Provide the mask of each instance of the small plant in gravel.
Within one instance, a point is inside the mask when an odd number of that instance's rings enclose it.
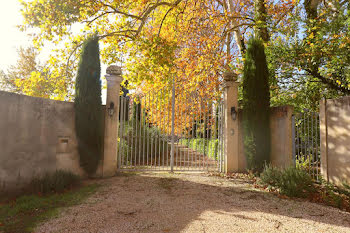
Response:
[[[260,176],[260,183],[264,185],[268,185],[269,188],[276,187],[278,187],[280,181],[281,175],[281,170],[275,167],[270,164],[266,164],[263,171]]]
[[[267,186],[270,189],[277,189],[282,194],[291,197],[303,197],[315,191],[313,181],[310,175],[305,171],[301,169],[294,167],[289,167],[282,170],[272,166],[273,165],[265,165],[264,169],[260,176],[260,183]]]
[[[318,189],[321,199],[321,201],[329,205],[342,209],[349,211],[350,211],[350,190],[348,185],[346,184],[341,185],[343,186],[336,186],[333,184],[328,182],[323,179],[322,178],[318,188]]]
[[[30,182],[28,190],[31,193],[39,193],[43,194],[52,193],[59,193],[71,188],[79,185],[81,180],[80,177],[70,172],[62,170],[57,170],[56,172],[52,173],[47,173],[41,176],[36,177]]]
[[[294,167],[290,167],[288,168],[287,168],[281,172],[281,176],[278,184],[280,191],[280,193],[291,197],[304,197],[315,191],[315,190],[312,178],[307,172],[301,169]]]

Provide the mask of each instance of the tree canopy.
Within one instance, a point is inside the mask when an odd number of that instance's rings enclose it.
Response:
[[[350,45],[349,24],[349,2],[345,0],[207,0],[96,0],[35,0],[22,3],[25,21],[20,29],[29,31],[35,29],[34,45],[41,47],[49,43],[57,45],[49,61],[52,71],[72,78],[84,38],[91,32],[97,32],[102,45],[101,54],[102,60],[106,65],[122,61],[126,76],[130,83],[144,90],[165,87],[173,73],[177,81],[189,91],[197,91],[203,96],[218,96],[222,73],[228,70],[242,73],[247,40],[256,30],[265,43],[270,69],[270,81],[273,105],[284,103],[296,103],[299,98],[310,97],[310,104],[303,107],[314,107],[316,102],[324,96],[342,95],[349,93],[349,56],[347,51]],[[316,88],[319,94],[311,95],[307,91]]]

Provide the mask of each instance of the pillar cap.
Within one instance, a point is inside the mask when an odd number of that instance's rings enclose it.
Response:
[[[225,72],[223,75],[224,81],[227,82],[233,81],[237,81],[237,79],[238,75],[234,72],[228,71],[230,72]]]
[[[119,75],[119,77],[122,73],[121,67],[116,65],[111,65],[107,67],[106,73],[109,75]]]

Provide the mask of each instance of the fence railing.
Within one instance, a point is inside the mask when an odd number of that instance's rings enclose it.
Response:
[[[294,114],[293,119],[293,152],[295,164],[298,167],[306,170],[314,179],[319,180],[320,178],[320,168],[321,164],[320,157],[320,130],[319,113],[315,112],[306,111],[302,113],[298,113]]]

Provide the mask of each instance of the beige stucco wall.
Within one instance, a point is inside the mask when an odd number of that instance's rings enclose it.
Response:
[[[321,172],[323,177],[336,184],[340,184],[344,181],[350,184],[350,96],[325,101],[321,101],[320,106],[320,123],[321,145]]]
[[[69,170],[79,175],[85,175],[80,167],[75,133],[74,114],[74,104],[69,102],[64,102],[26,96],[0,91],[0,182],[2,187],[9,189],[14,186],[18,187],[22,184],[30,180],[33,176],[61,169]]]
[[[294,110],[292,106],[281,106],[277,107],[271,108],[270,122],[271,138],[271,155],[270,157],[272,165],[283,168],[293,165],[293,152],[292,147],[293,149],[292,128],[292,116]]]
[[[293,148],[292,139],[292,115],[294,110],[292,106],[282,106],[271,108],[270,120],[271,140],[271,152],[270,157],[272,165],[283,168],[287,167],[293,164],[293,153],[292,146]],[[244,139],[243,130],[243,123],[242,125],[243,115],[241,110],[239,113],[239,118],[238,118],[240,122],[239,127],[239,146],[240,170],[246,170],[247,165],[244,153],[244,144],[243,137]]]

